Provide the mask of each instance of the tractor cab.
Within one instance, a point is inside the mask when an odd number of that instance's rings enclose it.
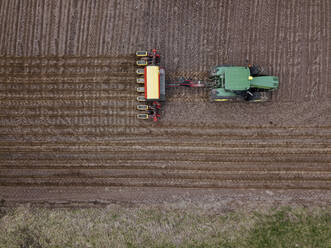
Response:
[[[248,68],[244,67],[237,67],[229,68],[229,67],[224,70],[225,86],[224,84],[225,90],[234,91],[245,91],[249,89],[250,87],[250,72]]]

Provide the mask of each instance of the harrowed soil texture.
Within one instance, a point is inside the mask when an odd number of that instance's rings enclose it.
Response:
[[[226,206],[236,207],[237,202],[255,201],[257,205],[265,202],[282,203],[331,204],[331,52],[331,2],[324,0],[285,1],[267,0],[242,1],[238,0],[164,1],[160,0],[124,1],[36,1],[5,0],[0,2],[0,196],[2,206],[26,202],[59,206],[93,205],[113,203],[157,203],[187,200],[195,202],[220,202]],[[172,88],[167,90],[167,102],[163,105],[162,120],[158,123],[136,120],[136,71],[134,51],[157,48],[162,56],[161,63],[167,74],[167,80],[173,80],[181,76],[204,80],[211,66],[223,64],[240,65],[257,64],[263,67],[266,73],[280,77],[280,89],[274,92],[271,101],[264,103],[210,103],[207,89]]]

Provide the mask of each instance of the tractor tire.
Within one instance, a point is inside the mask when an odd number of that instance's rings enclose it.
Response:
[[[249,66],[251,76],[255,77],[259,76],[263,76],[262,73],[264,70],[262,69],[263,68],[257,65],[251,65],[253,66]]]
[[[236,101],[234,102],[240,101],[240,97],[238,96],[230,96],[224,97],[226,96],[217,96],[219,97],[211,95],[210,98],[211,101],[214,102],[232,102]]]
[[[238,101],[242,100],[242,97],[240,95],[226,92],[225,93],[223,89],[217,90],[219,89],[212,89],[210,93],[210,100],[213,102],[221,102],[234,101]]]
[[[215,98],[211,100],[214,102],[223,102],[232,101],[232,99],[226,98]]]
[[[233,65],[221,64],[223,65],[214,66],[209,72],[208,70],[208,75],[209,79],[212,79],[216,76],[214,75],[215,73],[216,68],[221,67],[233,67]]]
[[[211,101],[216,102],[241,102],[244,100],[239,96],[236,96],[232,97],[225,97],[211,98]]]
[[[249,102],[266,102],[271,100],[271,93],[270,91],[267,91],[263,92],[252,92],[253,96],[251,96],[246,100]]]

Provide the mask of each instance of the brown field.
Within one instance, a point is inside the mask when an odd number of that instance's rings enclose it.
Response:
[[[140,202],[149,203],[187,199],[202,201],[208,199],[248,200],[263,201],[268,198],[285,201],[331,204],[331,16],[331,2],[327,0],[278,1],[274,0],[170,1],[155,0],[131,1],[36,1],[0,0],[0,198],[8,205],[24,202],[75,205],[116,202]],[[209,103],[207,91],[203,89],[171,89],[167,91],[168,100],[164,106],[162,122],[154,123],[136,120],[135,50],[159,48],[168,79],[185,76],[203,79],[210,67],[220,64],[245,65],[246,61],[263,66],[267,72],[280,77],[280,89],[274,94],[271,102],[258,104],[232,103]]]

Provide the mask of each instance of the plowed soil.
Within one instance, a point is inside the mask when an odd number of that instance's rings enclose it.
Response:
[[[118,202],[137,202],[150,203],[188,199],[200,202],[210,199],[240,200],[244,202],[250,200],[262,201],[267,200],[331,204],[331,70],[330,66],[331,34],[331,2],[327,0],[278,1],[274,0],[172,1],[155,0],[133,1],[38,1],[0,0],[0,196],[8,205],[24,202],[70,205]],[[248,63],[260,64],[268,74],[280,76],[280,89],[274,93],[270,103],[209,103],[206,89],[171,88],[167,92],[167,101],[164,107],[162,120],[158,123],[136,120],[135,50],[157,48],[161,53],[168,80],[181,76],[204,79],[210,67],[220,64],[244,65]]]

